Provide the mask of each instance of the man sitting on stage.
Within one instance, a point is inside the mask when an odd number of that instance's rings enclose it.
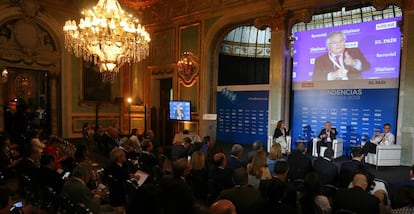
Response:
[[[377,145],[393,145],[395,141],[395,136],[390,132],[391,130],[391,125],[388,123],[387,123],[383,125],[384,134],[377,131],[375,132],[374,133],[369,143],[368,141],[362,148],[365,155],[368,153],[376,153],[376,149]]]
[[[319,140],[320,139],[317,143],[317,154],[319,157],[320,153],[320,148],[321,146],[325,146],[329,149],[332,149],[332,142],[335,140],[338,133],[336,129],[334,128],[332,128],[331,122],[327,121],[325,124],[325,128],[321,130],[321,131],[318,136]]]

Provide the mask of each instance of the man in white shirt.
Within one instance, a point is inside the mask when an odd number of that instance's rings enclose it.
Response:
[[[383,127],[384,132],[383,133],[375,132],[374,133],[370,141],[364,145],[362,149],[363,149],[364,154],[371,153],[376,153],[376,149],[377,145],[387,145],[385,146],[393,145],[395,141],[395,136],[390,132],[391,128],[391,126],[389,123],[385,123]]]

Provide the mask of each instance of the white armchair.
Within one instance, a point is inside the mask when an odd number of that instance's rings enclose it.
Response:
[[[339,138],[338,138],[334,140],[333,139],[332,148],[334,152],[334,156],[333,158],[335,159],[342,156],[343,150],[343,139]],[[320,153],[320,155],[317,154],[317,142],[321,139],[317,138],[313,138],[312,147],[312,156],[316,157],[321,156],[323,156],[324,153],[327,148],[326,146],[321,146]]]
[[[285,144],[285,142],[281,143],[282,142],[278,142],[278,140],[274,140],[273,137],[274,136],[268,136],[267,149],[268,152],[270,152],[270,149],[274,142],[275,143],[280,143],[282,147],[282,154],[286,154],[286,150],[283,149],[283,146],[285,146],[281,144]],[[291,153],[291,136],[286,136],[286,143],[285,148],[287,149],[287,153]]]
[[[368,153],[366,157],[365,158],[366,163],[368,163],[376,166],[376,170],[380,166],[398,166],[400,165],[401,153],[401,145],[394,144],[392,145],[378,145],[376,148],[376,154],[372,153]]]

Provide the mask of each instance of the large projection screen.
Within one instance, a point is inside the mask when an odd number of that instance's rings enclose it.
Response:
[[[327,120],[339,131],[339,137],[344,139],[344,146],[357,145],[366,138],[371,137],[374,131],[382,131],[383,123],[391,123],[392,131],[395,135],[398,103],[400,63],[401,33],[398,23],[401,17],[313,30],[294,33],[294,49],[292,77],[292,89],[291,134],[294,142],[303,141],[308,142],[319,133]],[[333,53],[336,47],[341,45],[345,46],[338,62]],[[339,77],[331,74],[339,69],[342,73]],[[329,37],[334,31],[337,36]],[[341,34],[345,34],[345,39],[342,39]]]

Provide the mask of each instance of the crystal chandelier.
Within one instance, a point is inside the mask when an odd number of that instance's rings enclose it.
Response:
[[[117,0],[99,0],[96,6],[91,9],[81,11],[85,17],[80,19],[78,26],[75,20],[67,20],[63,28],[65,39],[65,48],[74,53],[76,57],[81,57],[86,61],[91,61],[98,65],[101,73],[103,82],[112,82],[119,71],[119,69],[125,62],[132,63],[138,62],[146,58],[149,53],[149,45],[150,37],[143,26],[140,25],[138,20],[128,13],[124,12]]]

